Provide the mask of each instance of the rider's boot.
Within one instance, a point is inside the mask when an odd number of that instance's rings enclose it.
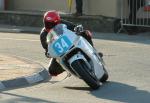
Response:
[[[100,52],[98,53],[101,58],[103,57],[103,53]]]
[[[51,59],[49,65],[49,66],[48,70],[50,75],[52,76],[56,76],[60,74],[65,71],[61,66],[59,63],[57,63],[56,59],[52,58]]]

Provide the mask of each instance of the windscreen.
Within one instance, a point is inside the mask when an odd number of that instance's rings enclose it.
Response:
[[[63,34],[64,33],[64,29],[66,29],[67,28],[65,24],[59,24],[54,27],[54,31],[58,34],[58,36]]]
[[[60,35],[63,35],[65,28],[67,28],[65,24],[60,24],[56,25],[53,29],[51,29],[47,36],[47,43],[53,42],[52,41],[57,39]]]

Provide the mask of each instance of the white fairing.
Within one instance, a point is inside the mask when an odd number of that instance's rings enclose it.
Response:
[[[101,62],[101,60],[100,62],[95,54],[96,50],[95,52],[93,48],[89,43],[89,42],[82,37],[81,36],[78,40],[77,42],[76,40],[77,44],[76,42],[76,47],[81,48],[79,49],[83,49],[81,50],[85,52],[85,54],[86,54],[91,58],[92,62],[94,67],[93,67],[95,71],[95,74],[99,80],[104,74],[103,66]]]
[[[61,26],[61,30],[63,31],[61,35],[66,36],[69,40],[73,48],[70,49],[76,48],[80,48],[91,60],[93,65],[92,66],[94,69],[96,77],[99,79],[104,75],[103,65],[96,55],[95,53],[96,53],[95,49],[89,44],[89,42],[82,37],[80,36],[78,36],[73,32],[67,29],[65,25],[63,24],[58,24],[60,25],[56,26],[56,29]],[[48,53],[49,53],[51,57],[56,58],[57,58],[58,61],[62,61],[60,62],[63,66],[63,60],[62,62],[64,56],[69,53],[70,50],[66,51],[64,55],[62,56],[58,55],[55,51],[53,47],[54,43],[58,40],[54,40],[53,42],[48,44]],[[70,65],[73,61],[80,59],[82,59],[87,62],[87,61],[83,54],[81,53],[77,53],[77,54],[73,56],[69,59],[69,61]]]
[[[86,61],[86,58],[80,53],[75,54],[77,55],[72,56],[69,60],[69,64],[72,64],[75,60],[84,59],[82,60]]]

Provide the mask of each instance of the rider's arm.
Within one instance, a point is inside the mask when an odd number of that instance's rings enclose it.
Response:
[[[70,30],[78,33],[83,32],[83,26],[78,24],[73,24],[73,23],[66,20],[63,20],[62,18],[61,22],[62,24],[66,24],[68,29]]]
[[[70,22],[66,20],[63,20],[62,18],[61,23],[66,24],[68,29],[72,31],[74,31],[74,28],[77,26],[71,22]]]
[[[43,28],[40,34],[40,39],[42,46],[45,50],[46,52],[47,50],[47,44],[46,39],[48,32],[44,29]]]

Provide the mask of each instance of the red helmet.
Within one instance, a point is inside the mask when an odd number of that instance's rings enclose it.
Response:
[[[43,21],[46,29],[48,29],[48,30],[52,28],[59,23],[60,23],[61,18],[60,17],[60,16],[57,11],[47,11],[44,15]]]

